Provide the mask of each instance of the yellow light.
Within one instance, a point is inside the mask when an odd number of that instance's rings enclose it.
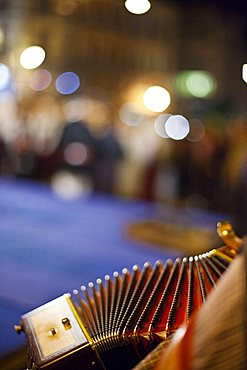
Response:
[[[41,65],[43,62],[45,58],[45,52],[43,48],[39,46],[33,46],[26,48],[21,54],[20,59],[20,63],[23,68],[28,69],[34,69]]]
[[[148,88],[145,92],[143,96],[143,101],[145,106],[150,110],[154,112],[163,112],[170,104],[171,100],[169,92],[164,88],[160,86],[153,86]]]
[[[149,1],[147,0],[128,0],[126,1],[125,2],[125,6],[128,11],[134,14],[143,14],[147,12],[151,7],[151,5]]]
[[[247,84],[247,64],[244,64],[242,68],[242,78]]]

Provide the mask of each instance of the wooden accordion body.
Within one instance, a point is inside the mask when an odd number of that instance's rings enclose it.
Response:
[[[164,263],[157,261],[153,267],[146,263],[141,271],[138,266],[134,266],[131,272],[124,268],[121,274],[115,272],[112,278],[107,275],[103,281],[98,279],[95,284],[89,283],[87,288],[82,286],[80,292],[74,290],[73,295],[66,294],[22,316],[21,323],[17,330],[25,332],[28,340],[28,369],[82,370],[97,369],[124,370],[131,369],[155,347],[162,341],[168,342],[176,330],[184,323],[188,321],[193,312],[197,310],[205,301],[209,293],[216,285],[217,281],[240,250],[241,240],[234,233],[229,222],[218,223],[218,232],[226,245],[200,255],[191,257],[177,258],[174,262],[170,259]]]

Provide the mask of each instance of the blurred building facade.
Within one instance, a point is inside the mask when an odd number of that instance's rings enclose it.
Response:
[[[246,52],[246,47],[243,30],[246,21],[240,14],[223,11],[211,3],[203,2],[163,1],[153,1],[151,10],[146,14],[139,16],[128,13],[124,7],[124,1],[106,0],[60,0],[34,1],[30,0],[20,1],[12,0],[2,1],[0,18],[3,36],[0,52],[1,59],[9,63],[15,72],[19,93],[24,95],[32,92],[27,84],[28,72],[20,69],[18,62],[21,51],[29,45],[40,45],[45,48],[47,55],[44,66],[56,76],[65,70],[72,70],[78,73],[82,79],[81,92],[100,91],[116,103],[125,99],[128,91],[135,83],[164,84],[172,94],[172,109],[182,110],[197,103],[180,97],[174,89],[173,82],[177,71],[190,69],[205,70],[212,74],[217,79],[217,90],[213,103],[231,104],[236,110],[243,109],[246,97],[245,86],[241,80],[241,68]],[[53,94],[52,85],[47,91]],[[202,102],[210,106],[211,102]]]
[[[245,204],[239,197],[239,192],[245,185],[245,152],[243,148],[233,165],[241,162],[241,168],[235,168],[231,173],[238,173],[233,182],[226,175],[231,153],[235,148],[233,141],[236,129],[245,133],[246,119],[246,85],[241,76],[241,70],[246,54],[246,20],[241,8],[222,8],[218,5],[233,3],[232,1],[154,0],[150,11],[140,16],[130,14],[124,7],[124,1],[108,0],[8,0],[0,0],[0,62],[8,65],[12,73],[12,83],[8,98],[0,91],[0,137],[1,147],[0,170],[23,176],[32,176],[46,179],[56,167],[51,171],[51,158],[59,142],[65,125],[69,122],[82,120],[100,143],[108,142],[104,136],[110,133],[119,146],[121,154],[108,170],[114,171],[114,184],[110,181],[110,190],[122,196],[172,200],[180,197],[190,199],[188,203],[227,210],[237,203],[242,206],[241,214],[245,213]],[[171,95],[171,104],[165,113],[185,115],[191,122],[191,136],[179,141],[158,136],[154,129],[154,121],[158,114],[144,110],[140,113],[130,112],[132,123],[126,125],[120,117],[119,110],[125,103],[138,103],[141,107],[143,93],[146,88],[153,85],[165,86]],[[30,78],[34,72],[20,67],[19,59],[22,51],[30,45],[40,45],[46,50],[46,57],[41,67],[52,74],[52,82],[44,91],[34,91],[30,86]],[[181,94],[174,82],[178,74],[184,71],[205,71],[214,77],[217,87],[210,97],[195,97]],[[74,71],[80,78],[80,87],[76,92],[62,96],[55,88],[56,78],[65,71]],[[94,188],[100,188],[100,174],[108,172],[100,170],[95,176],[99,182]],[[225,203],[225,194],[233,194],[232,199]],[[100,147],[101,156],[109,149]],[[78,106],[83,115],[78,119],[77,112]],[[241,148],[247,144],[246,137],[243,135],[244,143]],[[193,134],[192,120],[196,128]]]

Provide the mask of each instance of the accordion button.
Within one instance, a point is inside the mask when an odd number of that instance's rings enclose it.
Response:
[[[71,324],[69,318],[66,317],[62,319],[62,323],[65,329],[67,330],[71,329]]]
[[[52,336],[56,335],[57,331],[57,329],[56,328],[52,328],[49,330],[49,334]]]
[[[22,326],[18,325],[14,325],[14,328],[17,333],[20,334],[23,330]]]

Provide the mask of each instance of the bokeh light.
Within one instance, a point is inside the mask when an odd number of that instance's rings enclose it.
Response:
[[[167,138],[169,137],[167,133],[166,134],[165,124],[167,120],[171,115],[172,114],[160,114],[154,121],[154,130],[158,136],[162,137],[163,138]]]
[[[206,129],[204,125],[200,120],[196,119],[191,119],[190,122],[190,130],[186,138],[191,142],[199,142],[204,136],[206,132]]]
[[[146,13],[151,8],[151,4],[150,1],[146,0],[129,0],[125,1],[125,6],[128,11],[134,14],[136,14],[138,15]]]
[[[187,89],[186,84],[186,78],[189,72],[187,71],[183,71],[178,73],[174,79],[174,88],[176,92],[180,95],[184,97],[191,97],[191,95]]]
[[[181,140],[185,138],[188,134],[190,130],[190,126],[188,120],[184,117],[181,115],[171,115],[167,120],[165,124],[165,130],[169,137],[175,140]]]
[[[78,75],[76,73],[72,72],[65,72],[63,73],[57,77],[55,84],[56,89],[60,94],[67,95],[74,93],[80,86],[80,79]]]
[[[41,65],[45,59],[46,53],[45,55],[45,51],[42,47],[38,46],[33,46],[26,48],[21,54],[20,59],[20,63],[23,68],[28,69],[34,69]]]
[[[215,90],[215,83],[213,79],[207,72],[201,71],[194,71],[188,75],[186,82],[186,85],[188,90],[191,94],[192,95],[199,98],[204,98],[210,96]]]
[[[79,166],[83,164],[87,161],[88,157],[87,149],[85,145],[79,142],[74,142],[67,145],[64,150],[64,158],[67,163],[72,166]]]
[[[150,110],[154,112],[162,112],[169,106],[171,102],[170,93],[164,88],[160,86],[150,86],[145,92],[143,96],[143,101],[145,106]]]
[[[125,124],[129,126],[136,126],[143,122],[145,118],[146,117],[142,114],[140,106],[137,104],[132,102],[128,102],[128,103],[123,104],[119,111],[119,116],[121,121]]]
[[[0,45],[1,47],[4,43],[5,39],[5,34],[2,28],[0,26]]]
[[[60,1],[62,0],[57,0],[54,4],[55,12],[61,16],[67,16],[71,14],[76,10],[78,6],[78,2],[74,0],[66,0]]]
[[[11,77],[10,69],[4,64],[0,63],[0,91],[2,91],[8,87],[10,85]]]
[[[51,183],[51,187],[54,193],[60,198],[66,201],[72,201],[87,195],[91,193],[91,185],[89,180],[85,177],[81,176],[77,176],[67,171],[59,171],[52,176]]]
[[[51,84],[52,80],[52,76],[50,72],[48,70],[44,69],[40,69],[33,72],[32,76],[30,77],[29,84],[30,88],[34,90],[35,91],[42,91],[46,89]]]
[[[63,111],[66,119],[69,122],[74,122],[79,121],[84,119],[92,112],[93,106],[93,101],[88,98],[76,98],[75,99],[71,99],[71,100],[66,102],[63,107]]]
[[[216,81],[212,75],[205,71],[196,70],[192,71],[183,71],[178,73],[174,81],[174,86],[179,94],[185,97],[191,97],[191,96],[199,98],[210,98],[215,94],[217,86]]]
[[[242,78],[247,84],[247,64],[244,64],[242,67]]]

